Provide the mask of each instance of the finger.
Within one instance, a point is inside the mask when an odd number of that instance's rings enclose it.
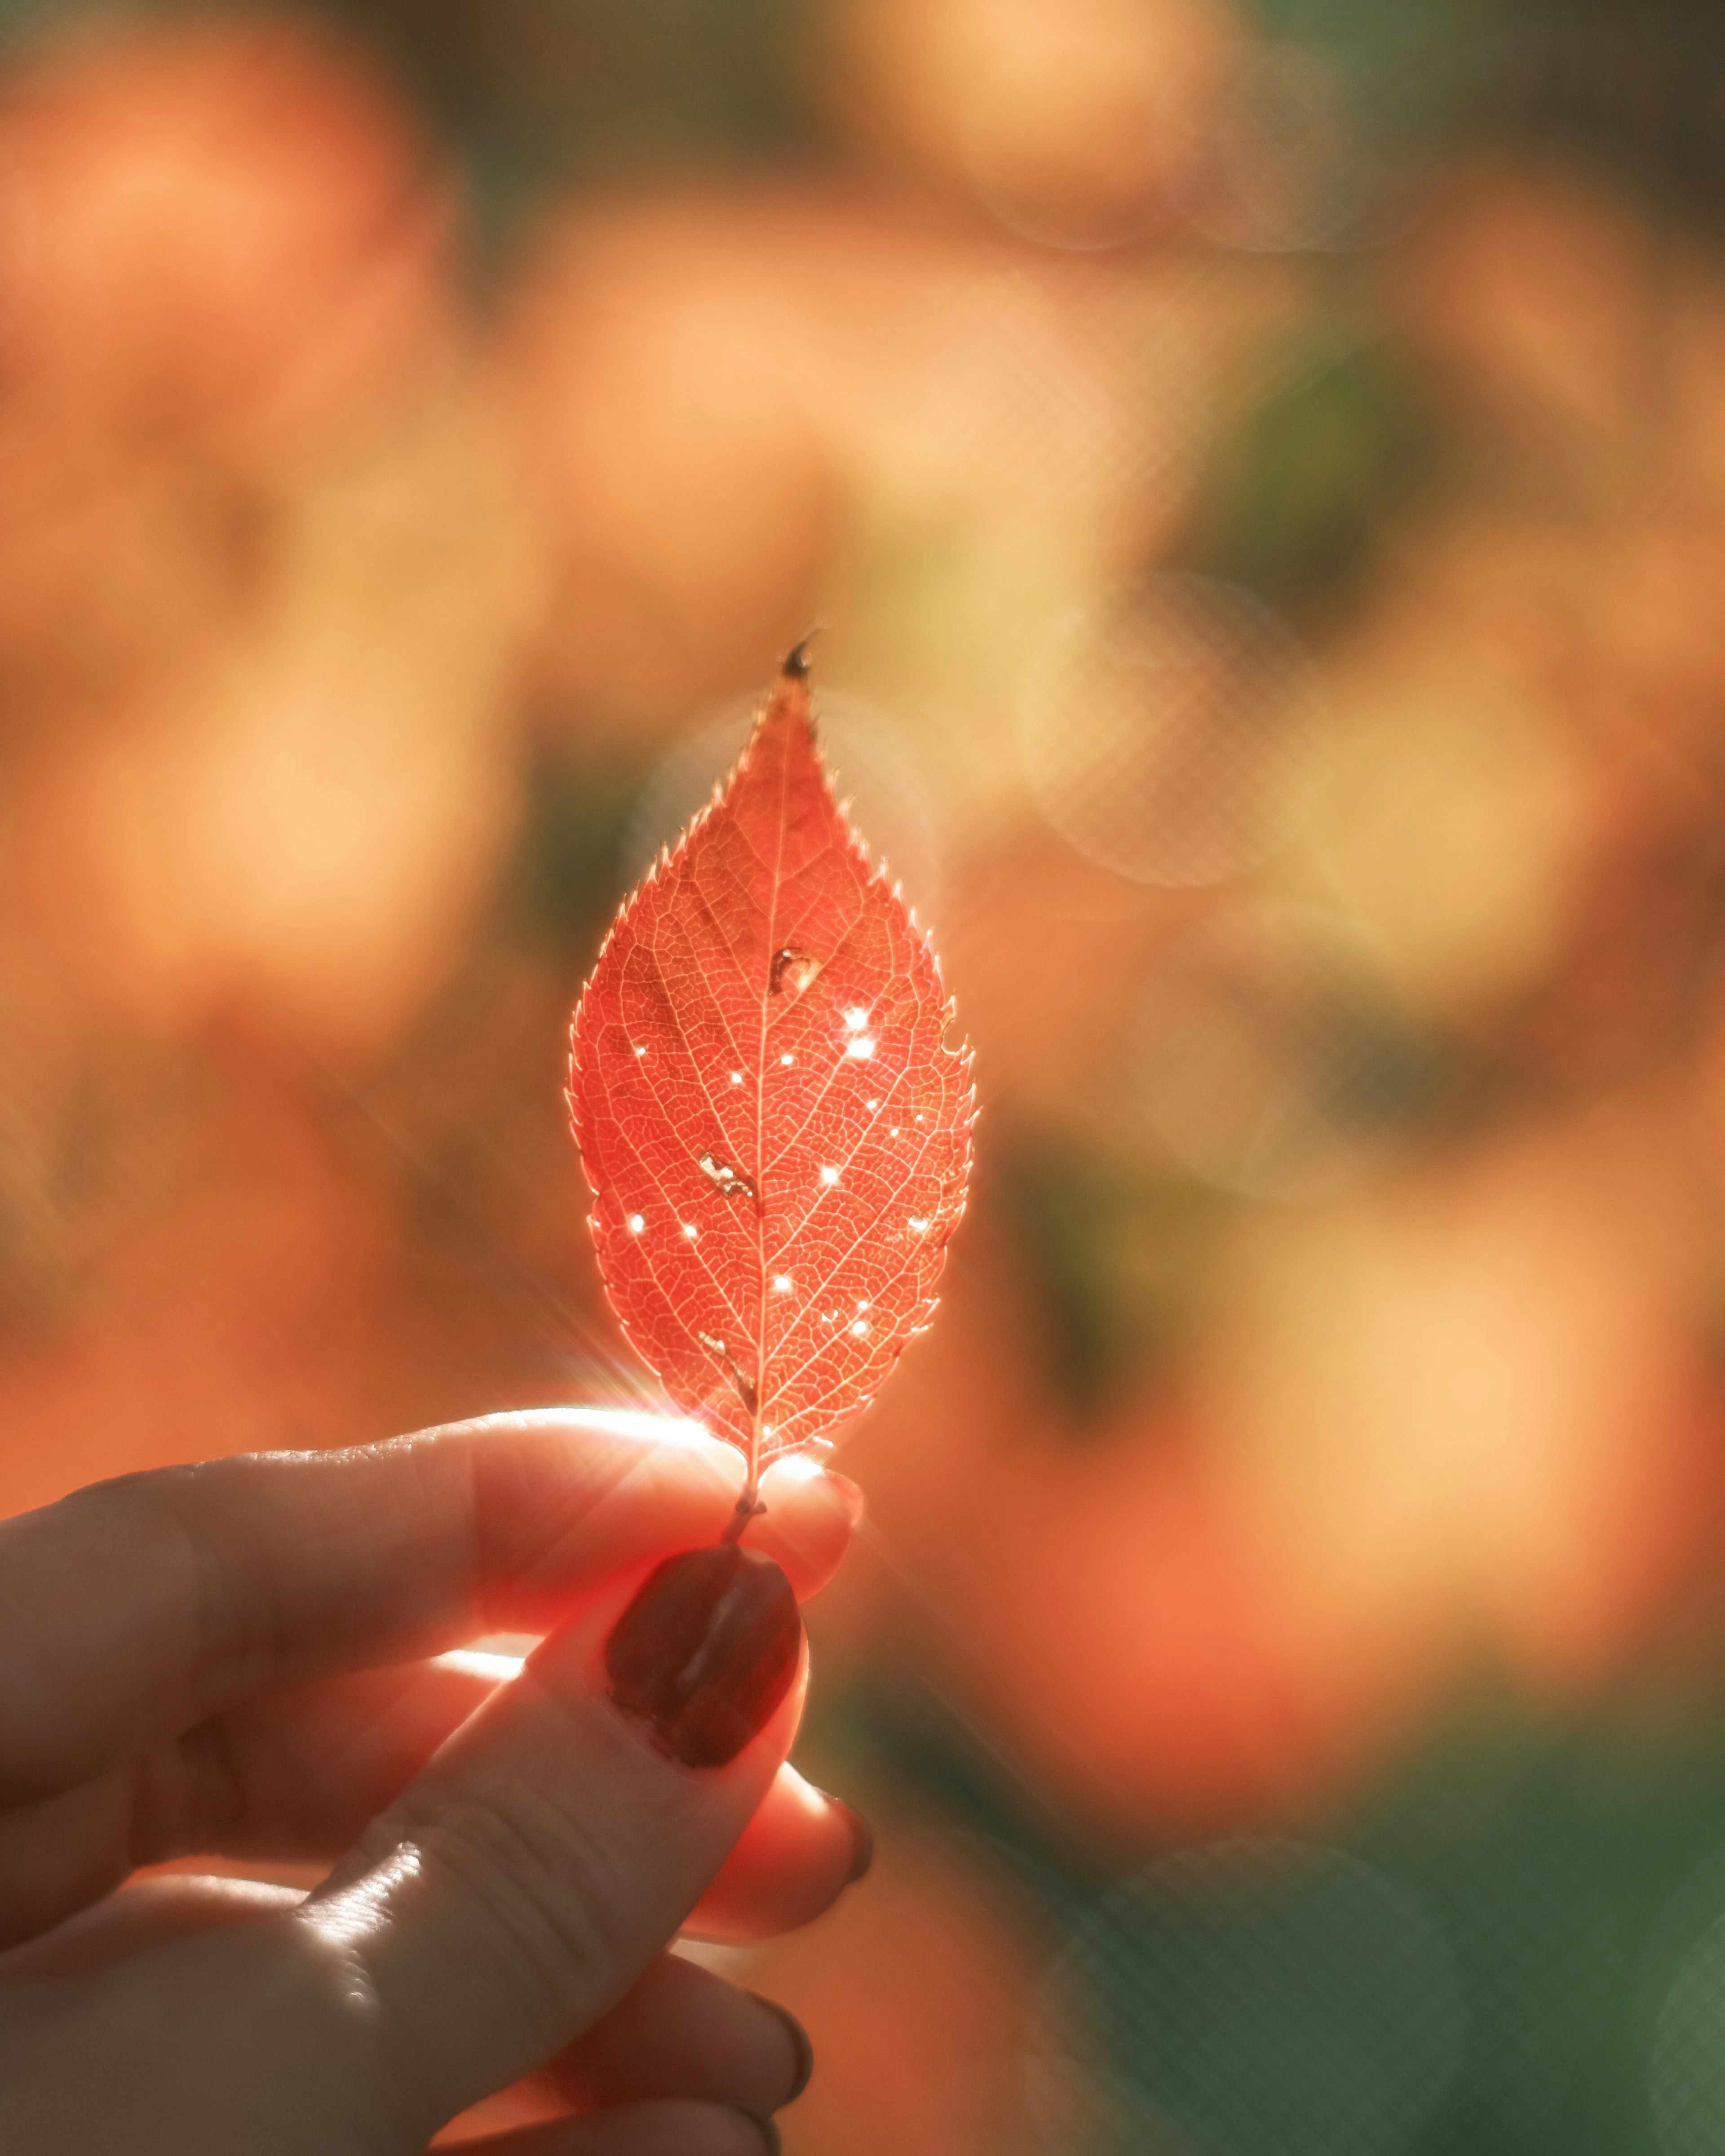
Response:
[[[495,1688],[495,1681],[431,1662],[372,1672],[271,1695],[59,1794],[0,1811],[0,1948],[35,1936],[115,1890],[136,1866],[194,1854],[274,1858],[333,1857],[348,1845],[371,1816],[393,1799],[446,1738]]]
[[[778,1567],[742,1551],[703,1551],[621,1584],[540,1647],[516,1683],[501,1687],[365,1835],[331,1880],[291,1921],[326,1951],[332,1978],[366,2019],[381,2098],[406,2129],[429,2128],[540,2064],[615,2007],[675,1933],[764,1797],[793,1733],[807,1667],[793,1599]]]
[[[498,1677],[439,1661],[336,1681],[257,1702],[228,1717],[219,1742],[179,1745],[175,1771],[152,1774],[148,1817],[134,1816],[133,1861],[154,1862],[198,1853],[281,1859],[338,1856],[496,1689]],[[872,1843],[865,1821],[784,1764],[691,1920],[705,1937],[752,1939],[796,1928],[819,1916],[867,1866]],[[8,1820],[0,1815],[0,1861],[3,1861]]]
[[[760,2113],[775,2111],[800,2096],[814,2068],[813,2051],[805,2031],[788,2012],[676,1953],[660,1955],[623,2000],[583,2038],[552,2059],[537,2077],[561,2102],[584,2109],[668,2097],[739,2104]],[[36,1983],[85,1976],[177,1939],[283,1913],[304,1901],[300,1891],[254,1881],[186,1875],[145,1881],[116,1895],[40,1940],[0,1956],[0,1983]]]
[[[199,1853],[279,1859],[337,1857],[430,1759],[440,1744],[495,1692],[499,1678],[439,1661],[336,1681],[259,1701],[228,1717],[218,1741],[180,1743],[174,1768],[131,1779],[135,1795],[144,1782],[154,1793],[133,1816],[131,1861],[148,1863]],[[691,1926],[705,1937],[741,1939],[766,1937],[813,1921],[866,1868],[871,1844],[865,1822],[785,1764],[694,1913]],[[3,1878],[8,1818],[0,1814],[0,1878]]]
[[[752,1519],[747,1537],[751,1546],[776,1560],[791,1579],[800,1601],[807,1601],[828,1584],[845,1556],[852,1535],[864,1517],[865,1501],[861,1488],[849,1478],[823,1467],[819,1457],[801,1454],[783,1457],[767,1467],[761,1478],[759,1496],[767,1510]]]
[[[203,1746],[182,1772],[151,1774],[158,1794],[141,1810],[141,1777],[120,1768],[63,1795],[0,1814],[0,1950],[34,1938],[115,1892],[137,1866],[197,1854],[281,1860],[334,1858],[398,1794],[445,1738],[495,1690],[495,1682],[431,1665],[345,1681],[301,1715],[263,1729],[235,1729],[225,1747]],[[872,1846],[866,1823],[785,1765],[682,1928],[699,1938],[734,1942],[772,1937],[812,1922],[867,1871]],[[177,1784],[171,1799],[160,1792],[171,1779]]]
[[[347,1846],[371,1816],[394,1798],[443,1742],[520,1664],[509,1657],[460,1657],[384,1669],[270,1693],[236,1709],[212,1732],[196,1732],[147,1782],[153,1816],[134,1822],[134,1846],[149,1849],[138,1862],[210,1851],[256,1856],[335,1856]],[[773,1463],[760,1486],[768,1512],[751,1522],[749,1544],[780,1563],[801,1601],[824,1586],[840,1561],[862,1512],[861,1493],[845,1478],[824,1472],[817,1460],[801,1455]],[[786,1839],[784,1853],[805,1860],[810,1835]]]
[[[814,2069],[813,2049],[801,2025],[785,2010],[676,1953],[660,1954],[620,2003],[588,2032],[550,2061],[538,2077],[574,2107],[585,2111],[664,2096],[732,2102],[763,2114],[776,2111],[800,2096]]]
[[[133,1848],[139,1863],[205,1853],[265,1858],[335,1857],[344,1851],[373,1815],[395,1798],[443,1744],[497,1689],[499,1677],[433,1660],[374,1671],[267,1694],[151,1753],[135,1779]]]
[[[635,2104],[464,2144],[468,2156],[779,2156],[781,2140],[771,2121],[732,2106],[672,2100]]]
[[[620,1429],[573,1412],[489,1419],[347,1453],[254,1455],[120,1478],[0,1527],[0,1638],[32,1640],[34,1652],[0,1663],[0,1756],[11,1794],[43,1794],[89,1775],[151,1738],[180,1732],[268,1686],[418,1655],[516,1620],[536,1601],[552,1616],[584,1580],[660,1545],[706,1539],[727,1519],[742,1471],[732,1450],[676,1425],[632,1418]]]
[[[754,1941],[799,1928],[826,1912],[850,1885],[864,1877],[872,1861],[873,1834],[859,1814],[817,1788],[787,1763],[682,1928],[692,1937],[718,1941]]]
[[[270,1686],[421,1656],[490,1630],[538,1630],[562,1620],[580,1594],[620,1568],[716,1539],[732,1515],[745,1472],[740,1453],[684,1424],[598,1410],[567,1409],[486,1419],[347,1453],[254,1455],[121,1478],[0,1525],[0,1639],[32,1641],[32,1652],[0,1659],[0,1802],[45,1796],[87,1779],[151,1740],[180,1733]],[[806,1591],[819,1583],[850,1518],[845,1491],[787,1477],[776,1507],[751,1532]]]
[[[0,1954],[0,1982],[38,1982],[88,1975],[128,1957],[191,1934],[280,1914],[303,1901],[302,1891],[245,1880],[183,1875],[140,1882],[57,1928],[50,1935]]]
[[[136,1866],[195,1855],[295,1860],[336,1857],[519,1663],[510,1658],[462,1658],[373,1671],[269,1694],[61,1794],[0,1811],[0,1949],[35,1936],[114,1891]],[[859,1821],[786,1767],[691,1922],[701,1937],[756,1938],[806,1923],[829,1907],[855,1871]]]
[[[132,1869],[127,1832],[132,1790],[124,1770],[117,1768],[73,1789],[0,1813],[0,1950],[33,1937],[112,1891]]]

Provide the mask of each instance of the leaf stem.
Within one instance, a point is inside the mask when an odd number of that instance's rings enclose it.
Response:
[[[720,1539],[721,1546],[737,1544],[752,1518],[766,1514],[768,1508],[760,1502],[752,1485],[738,1500],[732,1517]]]

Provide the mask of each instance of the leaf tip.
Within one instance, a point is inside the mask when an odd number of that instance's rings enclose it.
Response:
[[[817,623],[788,653],[782,662],[780,672],[784,678],[793,680],[807,680],[811,670],[809,647],[820,633],[824,624]]]

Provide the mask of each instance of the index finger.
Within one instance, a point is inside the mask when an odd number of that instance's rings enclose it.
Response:
[[[352,1451],[251,1455],[149,1472],[97,1485],[0,1527],[0,1801],[46,1795],[89,1779],[151,1742],[190,1728],[265,1687],[439,1652],[487,1631],[548,1630],[590,1586],[619,1568],[716,1538],[732,1513],[744,1476],[741,1455],[691,1424],[634,1412],[567,1408],[485,1418]],[[770,1548],[770,1518],[750,1533]],[[775,1551],[793,1573],[796,1553]]]

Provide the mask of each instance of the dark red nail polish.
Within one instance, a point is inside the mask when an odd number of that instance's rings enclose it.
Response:
[[[780,2004],[757,1993],[749,1994],[783,2020],[790,2039],[796,2063],[793,2085],[782,2102],[786,2105],[794,2102],[806,2089],[812,2076],[815,2062],[812,2043],[801,2022]]]
[[[773,2119],[742,2105],[732,2105],[732,2108],[742,2113],[757,2128],[768,2156],[781,2156],[782,2139],[778,2127]]]
[[[605,1659],[613,1700],[625,1713],[647,1722],[657,1748],[689,1767],[713,1767],[726,1763],[766,1725],[793,1681],[802,1627],[794,1594],[784,1573],[770,1559],[738,1546],[722,1544],[677,1555],[656,1567],[619,1620],[607,1643]]]
[[[823,1789],[819,1792],[826,1802],[844,1815],[849,1825],[852,1839],[852,1855],[850,1869],[847,1876],[847,1885],[855,1884],[867,1874],[872,1865],[875,1846],[873,1830],[867,1820],[854,1808],[829,1791]]]
[[[866,1875],[872,1865],[875,1845],[873,1830],[867,1820],[852,1807],[836,1799],[850,1823],[854,1838],[854,1852],[851,1869],[847,1883],[855,1884]]]
[[[865,1495],[860,1486],[851,1479],[829,1468],[826,1471],[827,1479],[839,1491],[846,1509],[850,1527],[854,1530],[860,1525],[867,1512]]]

